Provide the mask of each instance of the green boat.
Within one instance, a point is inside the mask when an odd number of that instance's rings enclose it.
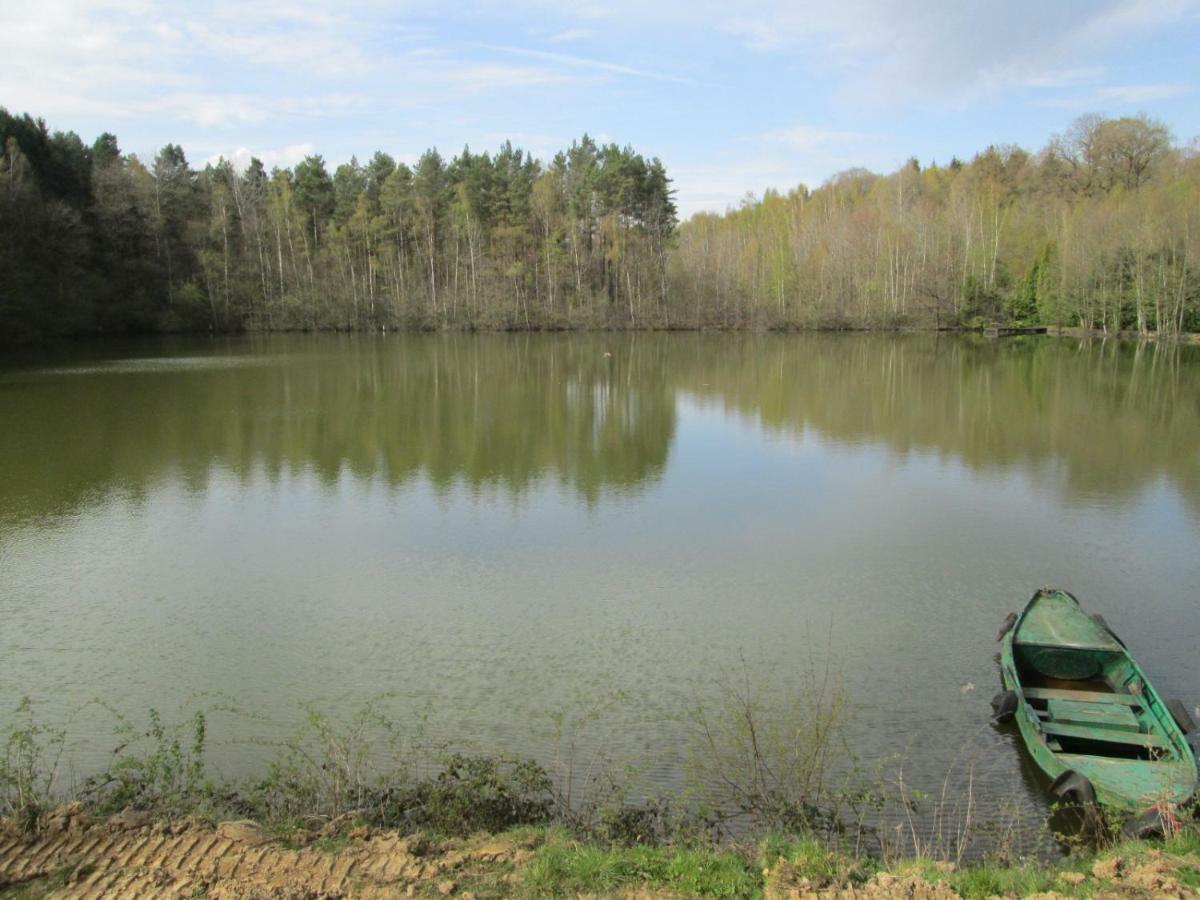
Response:
[[[1037,591],[1021,613],[1009,615],[1000,633],[1003,692],[992,701],[998,719],[1015,718],[1025,744],[1038,766],[1052,779],[1051,790],[1056,797],[1109,812],[1133,822],[1149,822],[1189,803],[1197,792],[1197,767],[1194,748],[1200,736],[1181,702],[1163,703],[1124,645],[1101,617],[1085,614],[1077,599],[1066,591],[1047,588]]]

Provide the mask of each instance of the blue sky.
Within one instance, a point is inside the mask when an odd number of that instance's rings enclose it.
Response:
[[[1183,143],[1200,134],[1200,0],[1026,0],[751,2],[620,0],[568,3],[513,0],[438,5],[368,0],[171,3],[154,0],[21,0],[0,6],[0,105],[46,117],[52,127],[77,130],[88,142],[104,129],[116,132],[125,150],[149,155],[167,141],[181,143],[195,165],[218,155],[289,165],[313,151],[333,164],[382,149],[409,161],[430,145],[452,155],[462,148],[491,149],[507,137],[545,158],[585,131],[662,158],[676,182],[681,213],[736,205],[746,193],[819,182],[852,165],[890,172],[911,155],[925,162],[968,156],[994,142],[1037,148],[1085,111],[1119,116],[1143,111],[1163,120]]]

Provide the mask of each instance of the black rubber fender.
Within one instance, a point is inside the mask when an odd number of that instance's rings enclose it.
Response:
[[[1124,642],[1108,624],[1102,615],[1098,613],[1091,614],[1091,619],[1098,624],[1119,643],[1122,647],[1126,646]]]
[[[1011,630],[1017,619],[1017,613],[1013,612],[1010,612],[1003,622],[996,639],[998,641],[1002,640],[1005,635]]]
[[[1195,722],[1192,718],[1184,704],[1178,699],[1167,700],[1166,706],[1172,717],[1183,733],[1188,735],[1195,731],[1197,727]]]
[[[1129,820],[1122,826],[1121,833],[1123,837],[1133,839],[1145,839],[1162,838],[1170,831],[1178,827],[1178,823],[1169,811],[1165,817],[1155,805],[1140,815]]]
[[[1093,785],[1086,777],[1073,770],[1068,770],[1054,780],[1050,787],[1050,791],[1057,799],[1070,801],[1081,806],[1091,807],[1096,805],[1096,793]]]
[[[1018,708],[1019,702],[1017,694],[1012,691],[1002,691],[994,696],[991,701],[994,722],[1005,722],[1011,720]]]

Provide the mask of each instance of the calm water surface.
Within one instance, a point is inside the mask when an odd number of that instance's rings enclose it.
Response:
[[[1121,633],[1165,696],[1200,702],[1200,349],[1048,339],[991,342],[931,336],[591,336],[282,337],[154,342],[88,350],[0,369],[0,726],[25,695],[45,719],[68,723],[76,771],[95,770],[114,746],[111,717],[94,699],[128,713],[212,709],[213,766],[228,777],[250,773],[300,721],[305,701],[340,710],[377,697],[390,716],[458,746],[554,756],[557,717],[587,757],[643,766],[649,786],[681,785],[689,708],[712,697],[715,681],[744,663],[787,690],[813,660],[832,659],[855,706],[850,743],[869,762],[904,753],[907,780],[931,790],[966,760],[981,794],[1041,803],[1011,736],[988,727],[997,624],[1044,583],[1070,588]]]

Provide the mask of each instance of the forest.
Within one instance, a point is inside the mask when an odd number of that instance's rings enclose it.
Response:
[[[331,168],[319,154],[268,172],[257,158],[242,172],[223,159],[197,169],[178,145],[168,144],[151,159],[122,151],[115,135],[105,132],[89,145],[73,132],[52,131],[43,120],[0,110],[0,343],[18,343],[58,336],[183,331],[643,328],[730,329],[978,327],[988,322],[1039,323],[1168,335],[1200,330],[1200,150],[1176,144],[1164,125],[1146,117],[1080,117],[1038,152],[991,145],[970,160],[922,166],[915,158],[888,176],[850,168],[817,187],[765,193],[721,214],[701,213],[680,224],[668,171],[659,159],[584,136],[546,162],[506,142],[495,153],[463,151],[449,160],[431,148],[410,166],[381,151]]]
[[[888,177],[850,168],[811,191],[801,186],[785,194],[772,192],[723,215],[698,214],[682,228],[672,262],[677,297],[696,304],[689,321],[733,327],[975,327],[988,322],[1059,325],[1170,336],[1200,329],[1200,146],[1176,147],[1166,126],[1144,116],[1111,119],[1089,114],[1078,119],[1036,154],[1014,146],[990,146],[969,161],[922,167],[915,158]]]

